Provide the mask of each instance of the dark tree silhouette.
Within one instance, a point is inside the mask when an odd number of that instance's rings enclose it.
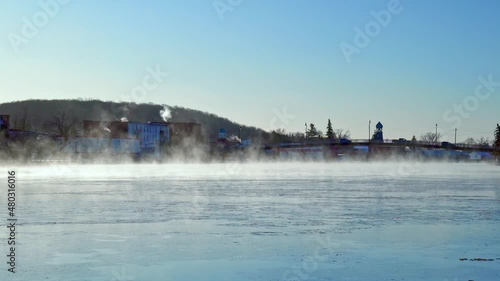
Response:
[[[466,139],[465,138],[464,144],[469,145],[467,146],[472,146],[478,143],[476,141],[474,138],[470,137]]]
[[[318,132],[314,124],[312,123],[311,122],[308,131],[307,129],[307,133],[306,137],[309,138],[317,137],[318,136]]]
[[[496,155],[497,159],[497,161],[500,161],[500,125],[498,124],[497,123],[496,128],[494,134],[493,147],[497,150],[493,153]]]
[[[63,137],[66,142],[69,139],[78,135],[80,131],[78,119],[74,118],[70,119],[65,112],[61,112],[51,120],[51,121],[47,123],[47,128],[53,133],[59,135]]]
[[[335,135],[333,131],[332,125],[330,119],[328,119],[328,121],[326,135],[329,140],[334,141],[335,139]]]
[[[488,138],[480,137],[482,138],[476,139],[476,141],[477,145],[483,147],[488,148],[490,146],[490,142]]]
[[[334,133],[336,137],[336,138],[341,139],[349,139],[351,135],[349,130],[345,130],[341,128],[335,130]]]
[[[500,148],[500,125],[498,124],[497,123],[494,135],[494,139],[493,144],[496,148]]]
[[[439,143],[442,136],[441,137],[441,133],[438,132],[437,134],[432,132],[428,132],[420,137],[420,141],[424,143],[425,144],[431,144],[435,145]]]

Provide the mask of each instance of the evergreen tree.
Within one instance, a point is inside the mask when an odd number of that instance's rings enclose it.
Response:
[[[500,148],[500,125],[498,124],[497,124],[494,135],[494,140],[493,145],[498,148]]]
[[[330,140],[334,140],[335,139],[335,135],[333,131],[332,125],[330,119],[328,119],[327,130],[326,134],[328,139]]]
[[[314,124],[312,123],[310,123],[309,130],[308,129],[306,137],[309,138],[318,136],[318,132]]]
[[[498,123],[497,125],[494,134],[493,146],[496,150],[495,152],[494,150],[494,155],[496,155],[497,159],[497,161],[500,161],[500,126]]]

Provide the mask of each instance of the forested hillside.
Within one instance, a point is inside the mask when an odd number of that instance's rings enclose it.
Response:
[[[225,128],[229,134],[238,135],[240,126],[242,138],[258,139],[267,138],[269,134],[262,130],[254,127],[245,126],[214,114],[181,107],[173,107],[156,104],[151,104],[119,103],[96,100],[28,100],[23,101],[4,103],[0,104],[0,114],[11,115],[11,127],[17,129],[30,130],[49,133],[48,124],[63,112],[67,119],[74,120],[79,124],[84,120],[107,121],[116,120],[120,120],[124,117],[131,121],[145,122],[150,121],[163,121],[161,111],[166,107],[170,113],[170,117],[167,121],[178,122],[188,122],[195,121],[201,123],[202,127],[202,132],[206,137],[215,138],[220,128]]]

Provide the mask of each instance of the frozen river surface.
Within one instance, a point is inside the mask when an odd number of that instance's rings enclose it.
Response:
[[[292,163],[252,164],[227,163],[223,164],[106,165],[57,166],[45,165],[17,167],[17,274],[7,272],[7,229],[0,231],[2,243],[0,280],[90,280],[109,281],[142,280],[183,281],[212,280],[216,281],[287,280],[500,280],[500,167],[480,164],[391,163]],[[0,218],[3,223],[7,218],[6,190],[0,194],[2,208]],[[477,261],[472,258],[483,258],[487,261]]]

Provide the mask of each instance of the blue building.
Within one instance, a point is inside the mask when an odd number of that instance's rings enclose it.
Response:
[[[132,122],[128,122],[128,138],[135,139],[139,140],[141,154],[148,154],[158,158],[160,157],[160,146],[164,144],[169,142],[169,129],[167,123],[148,123]]]
[[[106,140],[110,143],[108,147],[116,152],[125,151],[128,153],[135,153],[137,145],[139,148],[139,152],[141,156],[151,157],[159,159],[160,155],[161,146],[170,141],[169,127],[166,122],[151,122],[147,123],[143,122],[113,121],[108,122],[102,121],[84,121],[84,128],[83,133],[85,139],[102,139]]]
[[[0,115],[0,132],[5,133],[3,134],[7,135],[9,130],[10,130],[10,115]]]
[[[373,142],[378,143],[382,143],[384,142],[383,133],[383,126],[381,122],[379,122],[376,124],[376,128],[373,135],[372,140]]]

